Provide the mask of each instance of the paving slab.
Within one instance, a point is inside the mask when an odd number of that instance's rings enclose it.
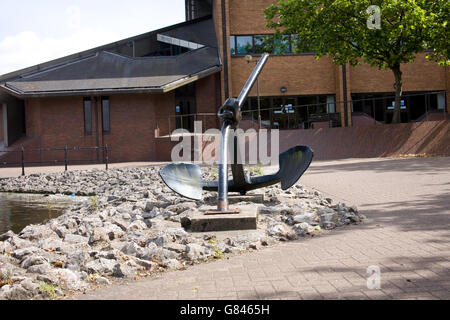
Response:
[[[219,299],[432,299],[450,299],[450,157],[401,159],[382,158],[372,159],[352,159],[335,161],[315,162],[300,181],[309,187],[313,188],[336,200],[356,205],[368,219],[361,225],[345,227],[327,232],[321,236],[283,243],[269,248],[217,261],[193,266],[183,271],[165,273],[154,278],[125,282],[75,296],[75,299],[203,299],[210,296]],[[371,274],[367,272],[369,268],[378,267],[380,271],[380,285],[378,289],[370,286]]]

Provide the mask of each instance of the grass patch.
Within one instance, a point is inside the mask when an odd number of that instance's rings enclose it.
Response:
[[[47,282],[40,282],[40,286],[41,290],[48,294],[51,300],[56,299],[57,296],[55,291],[58,287],[54,285],[46,283]]]
[[[99,208],[99,202],[97,196],[94,196],[89,198],[90,203],[90,207],[91,211],[97,211]]]

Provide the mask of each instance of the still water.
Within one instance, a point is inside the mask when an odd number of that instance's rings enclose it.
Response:
[[[71,197],[65,196],[49,196],[26,194],[18,194],[0,193],[0,234],[11,230],[16,233],[18,233],[25,227],[30,224],[38,224],[45,222],[62,214],[66,208],[70,206],[75,201]]]

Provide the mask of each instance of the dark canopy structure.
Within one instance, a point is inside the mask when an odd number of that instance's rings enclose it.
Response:
[[[222,69],[212,17],[208,16],[169,27],[76,54],[12,73],[0,77],[0,87],[3,91],[19,98],[50,96],[125,93],[162,93],[170,91],[219,71]]]

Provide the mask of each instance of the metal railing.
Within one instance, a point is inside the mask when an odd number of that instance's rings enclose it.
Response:
[[[430,106],[432,97],[443,93],[448,94],[448,91],[432,91],[434,92],[410,93],[402,95],[402,101],[406,100],[409,98],[424,97],[423,107],[423,113],[419,115],[414,115],[410,113],[410,106],[406,103],[400,111],[402,115],[406,115],[407,121],[401,121],[404,122],[420,122],[429,121],[434,114],[436,120],[445,120],[449,119],[449,115],[446,109],[446,105],[441,109],[433,108]],[[362,111],[352,111],[352,121],[354,116],[359,116],[363,115],[373,119],[373,125],[382,124],[386,124],[390,123],[386,117],[386,115],[393,112],[393,107],[386,109],[387,105],[383,104],[387,101],[392,101],[395,99],[395,95],[386,95],[382,96],[377,96],[368,98],[352,99],[349,103],[350,106],[358,102],[367,102],[371,103],[371,106]],[[376,106],[377,101],[382,103],[382,108]],[[443,99],[446,99],[445,94]],[[381,113],[382,117],[379,116]]]
[[[0,150],[0,167],[19,166],[21,167],[23,177],[25,174],[25,167],[35,165],[51,165],[64,164],[64,170],[67,171],[70,164],[79,163],[77,164],[96,163],[101,163],[105,164],[105,169],[109,170],[109,154],[111,147],[107,145],[103,146],[85,147],[75,146],[77,147],[67,147],[69,146],[50,148],[24,148],[23,146],[18,150]],[[29,154],[36,153],[39,152],[38,158],[42,159],[42,152],[62,152],[61,157],[57,159],[34,161],[26,161],[26,153]],[[84,151],[97,151],[96,159],[80,159],[77,157],[70,158],[69,152],[82,152]],[[10,154],[17,154],[19,159],[16,161],[6,161],[1,157],[5,158],[5,156]],[[100,159],[100,151],[103,150],[103,156],[101,161]]]
[[[168,116],[168,131],[167,135],[171,136],[172,132],[176,129],[185,129],[189,131],[193,131],[194,130],[193,126],[193,122],[201,120],[203,125],[202,132],[206,129],[205,124],[206,124],[205,119],[212,117],[214,120],[210,122],[215,122],[216,126],[212,128],[218,127],[218,119],[216,113],[191,113],[193,114],[171,115]],[[185,127],[185,120],[188,120],[188,122],[192,123],[192,127],[189,125]],[[176,123],[171,123],[174,121]]]
[[[316,122],[328,122],[329,127],[337,127],[341,126],[340,113],[317,113],[312,109],[319,107],[327,106],[327,103],[292,106],[293,113],[288,113],[291,111],[282,111],[281,108],[261,108],[260,111],[256,110],[242,110],[242,120],[256,121],[255,127],[259,127],[258,123],[258,113],[269,113],[271,119],[262,119],[262,127],[269,129],[306,129],[311,128],[311,123]],[[168,116],[168,132],[164,134],[160,134],[160,136],[166,135],[171,136],[175,129],[185,129],[191,132],[194,130],[194,121],[203,121],[202,126],[202,133],[205,129],[214,128],[219,129],[219,121],[216,113],[200,113],[196,114],[172,115]],[[287,120],[288,126],[281,126],[276,120]],[[299,116],[302,108],[306,116]],[[208,124],[204,121],[207,119],[211,119]],[[213,122],[214,126],[207,126]]]
[[[395,99],[395,95],[386,94],[385,96],[357,99],[353,99],[346,101],[336,101],[333,103],[326,102],[311,104],[266,108],[247,110],[242,110],[243,120],[253,121],[252,127],[258,129],[260,124],[258,124],[259,114],[263,114],[263,116],[261,128],[287,130],[296,129],[309,129],[313,128],[313,124],[318,122],[327,123],[330,128],[343,126],[340,112],[322,112],[330,106],[334,104],[334,110],[343,110],[346,103],[348,112],[350,113],[353,121],[353,116],[364,114],[372,118],[374,124],[385,124],[390,123],[384,114],[383,120],[378,119],[377,114],[381,112],[388,114],[391,110],[387,110],[385,104],[381,111],[374,105],[377,100],[386,101]],[[203,131],[205,128],[205,119],[209,117],[214,117],[208,124],[215,123],[211,128],[220,129],[219,123],[217,119],[217,114],[211,113],[198,113],[200,114],[172,115],[168,116],[169,130],[166,135],[171,136],[172,131],[177,128],[182,128],[192,131],[194,121],[203,120]],[[445,107],[442,109],[432,109],[429,104],[429,97],[444,92],[448,95],[448,91],[435,91],[437,92],[417,93],[409,93],[402,95],[402,99],[421,96],[425,98],[424,107],[424,113],[420,116],[408,116],[408,122],[416,122],[429,121],[431,115],[440,120],[442,114],[443,121],[450,117]],[[356,111],[358,112],[352,112],[352,106],[359,102],[367,102],[371,103],[370,112]],[[174,120],[178,125],[173,125]],[[409,111],[410,106],[405,109]]]

